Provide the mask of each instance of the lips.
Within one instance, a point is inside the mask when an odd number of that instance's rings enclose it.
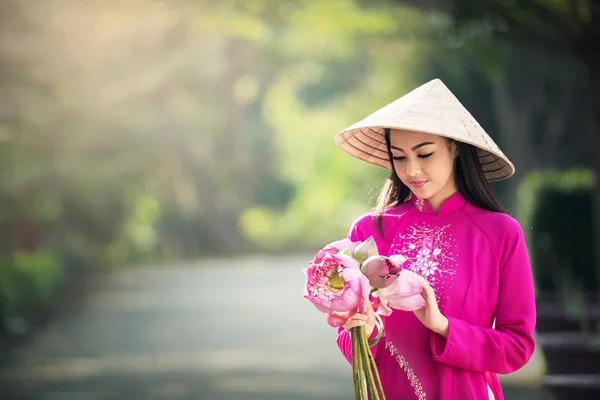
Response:
[[[420,180],[416,181],[412,181],[411,180],[410,185],[416,188],[421,188],[429,181],[425,180]]]

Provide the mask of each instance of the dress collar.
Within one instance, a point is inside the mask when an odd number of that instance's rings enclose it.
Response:
[[[466,202],[466,200],[462,194],[458,191],[450,197],[444,201],[437,214],[427,200],[421,199],[416,196],[411,196],[410,202],[416,210],[424,214],[435,216],[447,215],[452,213],[458,210],[464,206]]]

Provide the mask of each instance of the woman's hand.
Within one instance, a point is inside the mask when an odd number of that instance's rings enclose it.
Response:
[[[374,330],[376,319],[374,311],[372,305],[370,301],[366,301],[366,309],[364,314],[356,313],[348,318],[347,322],[343,325],[344,329],[349,332],[351,328],[359,326],[365,326],[365,332],[367,339],[371,336]]]
[[[414,311],[414,313],[423,325],[447,339],[448,333],[448,329],[449,323],[447,318],[440,312],[434,290],[426,279],[416,273],[415,276],[423,283],[423,290],[421,294],[425,301],[426,305],[422,308]]]

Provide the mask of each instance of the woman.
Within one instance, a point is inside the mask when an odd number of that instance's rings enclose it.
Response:
[[[337,342],[343,354],[351,362],[350,328],[365,324],[372,348],[387,399],[426,399],[431,400],[504,399],[496,374],[513,372],[527,363],[534,350],[535,305],[532,275],[526,246],[520,225],[502,210],[489,188],[488,182],[508,178],[514,173],[513,165],[481,127],[440,80],[436,79],[418,88],[337,135],[336,142],[343,150],[360,159],[391,170],[391,175],[384,186],[375,210],[354,221],[349,237],[355,241],[374,236],[381,255],[401,254],[409,259],[402,267],[412,270],[423,281],[426,306],[414,312],[395,311],[378,326],[372,307],[364,314],[354,314],[339,331]]]

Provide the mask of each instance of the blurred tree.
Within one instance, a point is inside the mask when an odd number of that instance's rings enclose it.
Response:
[[[589,101],[593,123],[593,129],[588,139],[592,152],[600,148],[600,98],[595,94],[600,93],[600,3],[596,0],[564,0],[560,1],[538,0],[522,0],[510,2],[495,0],[482,2],[473,0],[432,0],[420,4],[421,7],[439,7],[449,12],[455,20],[457,29],[464,32],[479,28],[516,43],[533,43],[576,58],[584,65],[589,81],[589,92],[582,102]],[[596,270],[600,271],[600,158],[595,155],[592,160],[596,178],[594,193],[594,241]]]
[[[278,175],[294,186],[294,198],[284,210],[274,210],[258,206],[251,207],[242,216],[241,222],[244,230],[256,243],[270,250],[300,246],[314,248],[346,234],[353,218],[367,211],[378,186],[385,179],[387,172],[356,160],[340,151],[332,141],[335,134],[413,87],[413,76],[428,53],[435,46],[428,42],[433,32],[422,14],[410,8],[398,7],[394,10],[374,9],[365,10],[352,1],[339,0],[322,3],[310,1],[288,2],[277,25],[279,34],[269,47],[279,56],[280,67],[270,82],[264,109],[264,117],[273,129]]]
[[[0,43],[2,102],[0,145],[1,158],[0,186],[3,197],[2,237],[11,238],[13,221],[33,215],[44,224],[45,245],[86,253],[95,260],[110,241],[122,233],[137,197],[149,192],[171,211],[163,213],[159,225],[165,243],[186,242],[184,256],[194,256],[202,252],[231,251],[242,248],[237,215],[251,203],[266,199],[262,190],[278,180],[270,166],[270,133],[262,118],[261,100],[274,65],[261,47],[254,45],[256,23],[225,5],[213,6],[215,13],[197,13],[199,4],[187,3],[170,4],[141,0],[118,5],[97,1],[82,3],[67,0],[43,4],[5,1]],[[228,15],[230,24],[215,27],[214,14]],[[7,254],[15,247],[4,239]]]
[[[65,255],[79,253],[73,261],[88,263],[98,259],[104,248],[121,228],[121,222],[127,213],[128,195],[131,189],[131,181],[127,175],[128,169],[118,162],[107,163],[109,159],[120,160],[132,150],[131,143],[119,137],[120,132],[102,125],[102,121],[92,110],[88,77],[80,71],[86,62],[73,56],[72,49],[82,37],[65,39],[62,30],[72,26],[78,15],[69,15],[75,10],[62,8],[60,3],[34,5],[8,1],[2,4],[11,12],[1,17],[11,16],[1,23],[0,56],[3,73],[0,83],[2,87],[0,121],[3,139],[0,143],[3,167],[0,171],[0,192],[4,198],[0,226],[15,227],[12,231],[4,231],[2,255],[6,256],[23,247],[13,241],[15,229],[22,231],[25,222],[44,237],[43,245]],[[57,17],[58,26],[47,23],[36,24],[49,14]],[[78,52],[77,57],[86,55]]]
[[[465,41],[463,36],[443,37],[452,21],[444,12],[423,12],[403,4],[385,7],[348,0],[326,1],[277,1],[167,2],[156,0],[135,0],[125,3],[65,0],[41,4],[10,0],[2,3],[0,49],[0,199],[5,206],[0,212],[0,235],[5,238],[17,237],[9,226],[20,225],[20,237],[32,237],[32,219],[40,226],[45,245],[58,248],[89,247],[95,258],[107,245],[115,249],[114,238],[123,236],[140,198],[156,198],[161,212],[155,223],[159,243],[174,250],[173,255],[192,257],[202,253],[243,251],[252,247],[245,240],[270,246],[295,246],[300,241],[315,246],[344,233],[353,216],[363,213],[386,172],[357,161],[340,152],[333,143],[333,134],[428,79],[448,76],[453,90],[479,115],[493,122],[488,124],[521,165],[534,166],[548,158],[555,142],[564,148],[566,127],[575,129],[569,113],[574,105],[568,100],[581,90],[579,82],[570,88],[560,66],[551,71],[551,55],[513,47],[496,48],[484,39]],[[534,149],[535,136],[548,134],[552,138],[544,149]],[[5,239],[6,253],[16,245]],[[537,77],[536,67],[549,66]],[[531,67],[523,69],[525,58]]]
[[[457,44],[452,36],[445,36],[441,42],[437,52],[428,57],[430,62],[424,69],[443,79],[516,165],[516,173],[513,179],[493,184],[493,188],[500,192],[505,207],[512,213],[515,206],[515,191],[518,184],[530,170],[551,166],[565,167],[589,164],[592,156],[587,140],[574,140],[572,132],[590,132],[589,109],[579,99],[587,94],[587,81],[582,75],[581,66],[570,58],[558,57],[554,51],[528,45],[503,42],[491,37],[474,37]]]
[[[545,48],[548,54],[555,54],[550,64],[559,59],[573,59],[581,64],[582,68],[572,66],[572,75],[556,75],[556,78],[569,79],[573,82],[585,82],[585,89],[582,97],[572,96],[583,104],[583,112],[578,113],[583,119],[584,131],[590,131],[587,141],[592,152],[600,147],[600,101],[596,95],[600,90],[600,3],[595,0],[563,0],[559,1],[541,0],[519,0],[515,1],[493,0],[483,2],[475,0],[382,0],[378,2],[368,2],[372,5],[390,7],[409,4],[426,12],[432,11],[445,13],[451,16],[454,23],[454,39],[461,43],[470,38],[477,37],[499,37],[518,46],[535,46]],[[507,96],[511,81],[497,81],[494,86],[498,96],[505,99],[499,105],[505,107],[513,104],[513,114],[528,118],[529,111],[524,111],[516,104],[524,104],[517,98],[511,99]],[[594,227],[595,244],[600,242],[600,184],[596,178],[594,197]],[[559,130],[551,126],[543,143],[556,144]],[[499,124],[505,133],[523,131],[529,124],[519,124],[517,128],[505,125],[500,120]],[[513,139],[508,140],[506,144],[516,151],[515,154],[524,154],[517,147],[521,146],[521,142]],[[600,176],[600,157],[591,157],[596,176]],[[595,247],[595,266],[600,272],[600,244]],[[547,118],[556,126],[560,126],[562,118],[557,121]],[[554,102],[557,106],[563,101],[564,97]],[[519,63],[523,68],[527,65],[523,60]],[[567,91],[566,95],[573,94],[578,92]],[[585,113],[585,109],[590,109],[589,115]],[[587,130],[588,124],[593,126]]]

